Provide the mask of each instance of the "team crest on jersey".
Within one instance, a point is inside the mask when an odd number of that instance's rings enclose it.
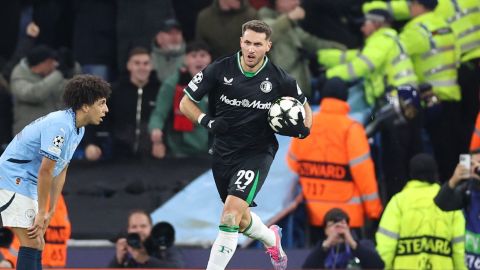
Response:
[[[262,82],[260,85],[260,87],[261,91],[265,93],[269,93],[271,91],[273,87],[272,88],[272,84],[269,80],[268,82],[268,77],[267,80]]]
[[[195,75],[192,79],[192,80],[195,84],[199,84],[203,79],[203,74],[201,70],[200,72]]]

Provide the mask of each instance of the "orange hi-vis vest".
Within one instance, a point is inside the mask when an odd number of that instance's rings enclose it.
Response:
[[[306,205],[311,225],[322,226],[325,213],[334,207],[341,208],[349,214],[351,227],[360,227],[364,225],[364,215],[366,214],[369,218],[378,219],[382,211],[382,206],[379,197],[373,162],[370,156],[370,150],[365,131],[361,124],[348,117],[349,106],[346,102],[332,98],[324,98],[321,104],[320,111],[314,115],[310,136],[305,139],[293,139],[287,158],[288,166],[299,175],[303,194],[306,201]]]
[[[470,151],[479,151],[480,149],[480,113],[478,113],[477,116],[474,132],[473,132],[470,145]]]
[[[66,205],[64,199],[62,195],[60,195],[57,204],[55,213],[51,220],[44,237],[45,241],[45,246],[42,255],[42,265],[49,267],[65,267],[67,260],[67,240],[70,239],[71,231],[71,225],[68,217],[68,213]]]

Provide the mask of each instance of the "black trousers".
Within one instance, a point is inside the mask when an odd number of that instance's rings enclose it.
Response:
[[[461,118],[461,102],[448,102],[442,101],[440,110],[436,114],[432,115],[427,114],[425,126],[431,143],[436,161],[438,166],[440,182],[443,183],[451,177],[459,160],[459,154],[463,153],[464,142],[460,140],[463,132],[464,125]]]
[[[384,187],[383,187],[385,198],[382,198],[384,203],[388,202],[392,196],[399,192],[404,186],[409,179],[409,167],[408,169],[409,160],[415,155],[423,151],[423,145],[421,135],[421,131],[423,126],[422,115],[417,115],[415,118],[403,125],[395,125],[392,123],[386,123],[381,132],[381,148],[382,172]]]

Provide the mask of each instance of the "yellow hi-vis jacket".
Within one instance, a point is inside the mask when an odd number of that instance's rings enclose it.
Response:
[[[434,12],[445,20],[452,28],[456,37],[457,46],[461,49],[461,61],[463,62],[480,57],[480,0],[439,0],[436,8]],[[396,20],[402,20],[409,19],[411,16],[409,8],[409,1],[401,0],[391,1],[386,2],[382,1],[376,1],[365,3],[363,6],[363,12],[366,13],[370,10],[375,9],[385,9],[391,12]]]
[[[387,86],[399,86],[405,84],[417,85],[418,81],[414,71],[413,64],[406,51],[401,43],[395,30],[390,28],[385,27],[379,29],[366,39],[365,45],[361,51],[357,50],[352,50],[344,51],[332,49],[319,50],[317,54],[318,62],[327,67],[327,78],[338,77],[348,81],[360,78],[364,78],[365,94],[368,104],[373,105],[376,99],[384,94],[384,91]]]
[[[455,43],[455,37],[451,29],[444,20],[440,18],[433,12],[428,12],[417,17],[408,22],[399,36],[402,43],[405,49],[412,59],[417,77],[421,83],[426,82],[430,83],[433,87],[433,91],[442,101],[460,101],[461,97],[460,87],[457,82],[457,69],[459,61],[459,53],[458,48]]]
[[[377,250],[385,264],[385,269],[453,269],[457,270],[466,269],[464,257],[465,220],[461,210],[445,212],[436,206],[433,199],[440,189],[440,185],[416,180],[410,180],[403,189],[390,200],[382,216],[376,236]]]

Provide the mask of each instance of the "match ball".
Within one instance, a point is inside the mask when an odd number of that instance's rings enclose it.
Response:
[[[284,121],[289,125],[297,125],[300,112],[304,120],[305,117],[305,111],[303,105],[296,99],[292,97],[287,96],[281,97],[275,101],[270,108],[268,114],[268,122],[272,129],[276,132],[281,132],[282,128],[285,128],[281,125]]]

